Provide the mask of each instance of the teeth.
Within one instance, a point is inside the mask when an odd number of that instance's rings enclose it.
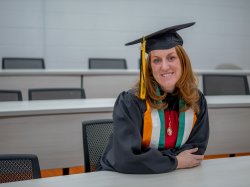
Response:
[[[167,77],[172,75],[174,73],[166,73],[161,75],[164,77]]]

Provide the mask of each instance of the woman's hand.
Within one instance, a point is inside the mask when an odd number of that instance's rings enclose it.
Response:
[[[204,155],[198,155],[192,154],[198,151],[198,148],[194,148],[192,149],[186,150],[178,154],[176,157],[178,161],[177,169],[189,168],[194,167],[200,165],[200,164],[204,157]]]

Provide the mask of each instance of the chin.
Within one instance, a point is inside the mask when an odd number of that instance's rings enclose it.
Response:
[[[171,87],[173,86],[169,87],[161,87],[163,91],[167,93],[171,93],[175,90],[175,86]]]

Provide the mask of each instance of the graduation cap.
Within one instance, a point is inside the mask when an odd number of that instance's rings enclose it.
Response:
[[[141,43],[141,55],[140,76],[140,85],[139,96],[141,99],[145,99],[146,92],[145,77],[146,72],[145,70],[146,62],[145,53],[148,53],[153,50],[165,49],[169,49],[174,47],[178,45],[183,45],[183,40],[179,34],[178,35],[177,31],[191,26],[195,24],[195,22],[190,22],[192,23],[188,23],[179,25],[172,26],[161,30],[148,35],[141,38],[125,44],[126,46]]]

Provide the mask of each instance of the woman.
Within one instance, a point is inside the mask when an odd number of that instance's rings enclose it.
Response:
[[[198,90],[196,80],[188,57],[182,46],[183,41],[176,31],[193,25],[195,23],[188,23],[167,28],[127,44],[129,45],[142,42],[142,59],[145,51],[148,55],[147,64],[142,61],[140,81],[135,88],[126,92],[122,92],[118,97],[114,107],[113,117],[114,123],[113,134],[105,151],[101,158],[99,170],[107,170],[125,173],[162,173],[172,171],[176,169],[187,168],[198,166],[203,159],[205,150],[207,146],[209,134],[209,128],[208,115],[206,101],[202,93]]]

